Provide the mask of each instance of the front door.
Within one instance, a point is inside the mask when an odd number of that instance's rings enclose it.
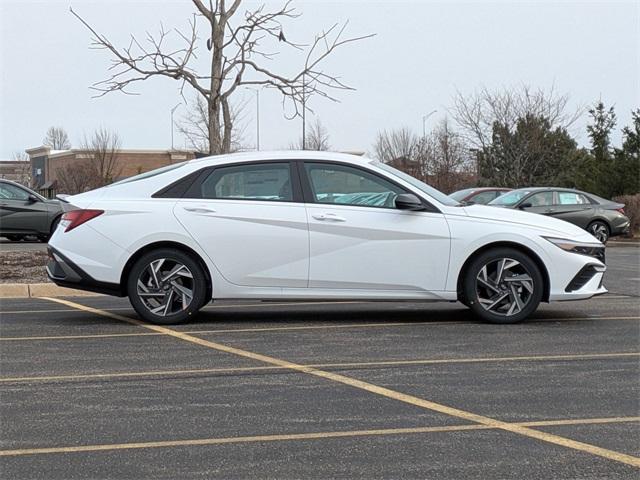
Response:
[[[48,232],[48,225],[49,211],[45,202],[31,199],[29,192],[15,185],[8,183],[0,182],[0,231],[8,233],[31,233],[35,234],[39,233]]]
[[[191,189],[190,197],[179,200],[174,208],[175,215],[207,254],[225,279],[235,285],[258,287],[306,287],[308,279],[309,236],[305,208],[298,197],[298,182],[293,182],[292,167],[289,162],[264,162],[212,168],[209,174]]]
[[[409,193],[401,187],[368,170],[348,165],[322,162],[306,162],[303,171],[311,190],[307,205],[310,237],[310,257],[309,288],[435,291],[444,290],[448,271],[450,236],[448,224],[441,213],[417,212],[396,209],[394,200],[399,193]]]

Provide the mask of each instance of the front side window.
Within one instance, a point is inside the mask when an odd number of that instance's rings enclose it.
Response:
[[[387,208],[395,208],[395,199],[399,194],[406,193],[403,189],[384,179],[360,169],[342,165],[315,163],[305,163],[305,168],[312,187],[314,199],[316,203]]]
[[[558,200],[560,205],[574,205],[579,204],[577,205],[591,204],[586,197],[578,193],[572,192],[558,192]]]
[[[0,183],[0,199],[11,200],[16,200],[25,201],[29,199],[29,193],[26,191],[14,185],[2,183]]]
[[[495,198],[496,198],[495,193],[492,191],[485,191],[477,194],[473,196],[470,200],[475,203],[480,204],[486,204]]]
[[[498,197],[489,203],[491,205],[499,205],[510,206],[514,205],[520,201],[520,200],[531,192],[528,190],[514,190]]]
[[[290,167],[288,163],[270,163],[266,164],[254,164],[215,168],[203,182],[200,187],[201,198],[212,199],[253,200],[266,201],[280,201],[289,202],[293,201]]]
[[[533,195],[524,201],[530,203],[533,207],[544,206],[549,206],[553,204],[553,192],[542,192]]]

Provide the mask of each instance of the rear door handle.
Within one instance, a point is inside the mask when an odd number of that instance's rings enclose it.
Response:
[[[347,220],[344,218],[332,213],[327,213],[325,214],[321,214],[313,215],[313,218],[320,221],[329,221],[340,222],[344,222]]]
[[[189,212],[196,213],[206,214],[207,213],[216,213],[216,211],[215,210],[203,207],[184,207],[184,210]]]

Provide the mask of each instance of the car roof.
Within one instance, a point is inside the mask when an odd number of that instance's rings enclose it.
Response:
[[[214,164],[218,162],[224,163],[235,162],[252,162],[264,160],[317,160],[338,161],[350,163],[363,164],[370,163],[372,159],[362,156],[352,154],[344,153],[322,151],[300,150],[287,150],[283,151],[250,151],[227,154],[215,155],[190,160],[188,164],[210,163]]]

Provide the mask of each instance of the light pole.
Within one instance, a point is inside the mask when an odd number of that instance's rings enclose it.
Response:
[[[426,137],[426,121],[429,117],[437,112],[437,111],[435,108],[434,110],[427,114],[423,114],[422,116],[423,126],[423,138]]]
[[[182,103],[177,103],[171,110],[171,150],[175,149],[174,148],[174,125],[173,116],[175,111],[181,104]]]

